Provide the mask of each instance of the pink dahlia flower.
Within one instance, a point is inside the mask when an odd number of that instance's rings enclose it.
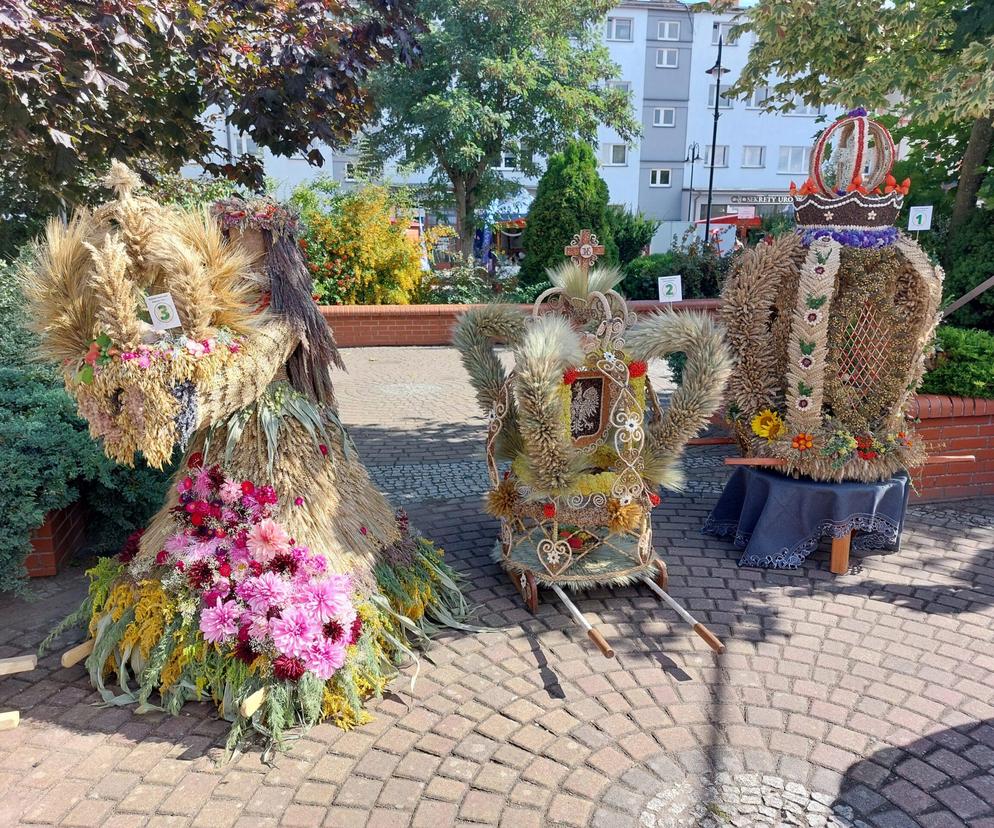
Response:
[[[227,477],[222,484],[219,491],[220,496],[223,501],[228,504],[238,503],[242,495],[241,484]]]
[[[237,633],[239,626],[238,620],[240,615],[240,610],[236,602],[232,601],[222,602],[218,599],[214,606],[205,608],[201,613],[200,624],[200,629],[207,641],[213,643],[218,643]]]
[[[339,668],[344,664],[346,652],[344,644],[340,642],[335,642],[322,638],[311,646],[307,651],[302,654],[302,659],[307,669],[323,680],[330,679]]]
[[[269,561],[276,555],[285,552],[290,548],[289,537],[283,527],[274,521],[267,518],[254,525],[248,534],[247,545],[258,561],[265,563]]]
[[[350,606],[349,595],[341,589],[341,585],[330,579],[315,582],[305,588],[305,595],[301,603],[302,608],[313,615],[323,623],[337,617]]]
[[[272,607],[282,605],[289,597],[289,585],[281,576],[273,572],[264,572],[258,576],[247,579],[238,587],[238,594],[246,601],[253,612],[264,614]]]
[[[315,630],[311,618],[299,608],[291,607],[284,611],[280,618],[274,618],[269,621],[269,629],[273,640],[278,649],[283,653],[290,656],[301,657],[308,651],[315,636]]]

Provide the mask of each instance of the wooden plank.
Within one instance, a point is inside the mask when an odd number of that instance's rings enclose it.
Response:
[[[687,441],[686,445],[706,446],[707,445],[734,445],[737,441],[732,437],[704,437],[702,438],[693,438]]]
[[[725,465],[759,466],[760,467],[777,467],[786,465],[786,461],[782,459],[778,458],[750,457],[729,457],[724,460]]]
[[[976,455],[931,455],[925,460],[925,465],[954,463],[961,462],[976,462]]]
[[[61,658],[61,663],[64,668],[70,667],[84,660],[93,650],[95,642],[93,638],[88,640],[64,652]]]
[[[19,711],[8,711],[6,712],[0,712],[0,731],[10,730],[16,728],[19,723]]]
[[[849,569],[849,560],[852,536],[851,532],[845,536],[840,538],[833,538],[831,545],[830,570],[833,574],[846,574]]]
[[[33,654],[0,659],[0,676],[30,671],[35,669],[37,665],[37,656]]]

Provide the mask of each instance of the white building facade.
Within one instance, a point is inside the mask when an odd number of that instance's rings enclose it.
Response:
[[[764,90],[758,90],[748,101],[720,99],[717,144],[711,149],[715,92],[715,77],[706,71],[716,63],[718,34],[724,37],[722,90],[736,81],[746,62],[753,35],[729,39],[734,14],[695,13],[677,0],[631,0],[617,4],[608,14],[603,26],[603,40],[619,70],[617,84],[628,88],[642,136],[627,143],[608,127],[599,128],[597,154],[612,203],[636,210],[665,223],[653,244],[653,251],[663,250],[692,221],[706,216],[708,177],[713,163],[712,217],[754,209],[757,216],[791,209],[787,191],[791,180],[801,183],[805,179],[814,138],[828,120],[834,120],[840,111],[817,111],[802,104],[790,114],[763,113]],[[304,158],[281,158],[262,152],[267,176],[277,182],[281,196],[303,181],[325,174],[348,187],[355,179],[356,155],[324,149],[325,167],[311,167]],[[391,184],[421,184],[428,179],[428,171],[412,171],[388,163],[382,177]],[[537,180],[525,177],[511,166],[512,160],[503,160],[494,166],[503,174],[521,183],[528,194],[534,194]],[[237,136],[228,136],[235,149],[244,149]]]

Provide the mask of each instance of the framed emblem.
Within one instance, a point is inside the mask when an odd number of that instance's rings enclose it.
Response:
[[[570,413],[569,422],[571,439],[576,447],[584,447],[597,442],[607,427],[611,406],[611,384],[608,378],[597,370],[580,371],[570,388],[571,392]]]

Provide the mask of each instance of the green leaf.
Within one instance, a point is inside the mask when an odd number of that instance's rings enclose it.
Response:
[[[93,383],[94,379],[94,369],[92,365],[86,364],[77,372],[77,380],[88,385]]]

